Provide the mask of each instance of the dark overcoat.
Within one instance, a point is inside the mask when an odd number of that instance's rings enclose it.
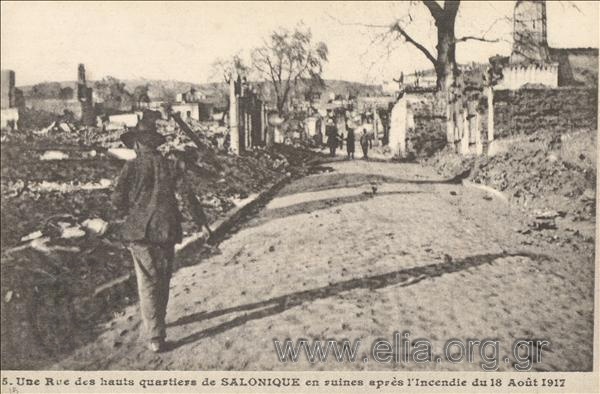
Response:
[[[175,195],[175,176],[168,160],[155,150],[148,149],[139,153],[136,159],[126,162],[117,180],[112,199],[113,206],[127,214],[121,233],[123,239],[127,241],[146,241],[155,243],[172,244],[181,242],[182,236],[182,230],[181,226],[182,218]]]
[[[352,128],[348,128],[347,131],[347,139],[346,137],[347,143],[347,152],[349,153],[353,153],[355,150],[355,136],[354,131]]]
[[[339,142],[338,140],[337,129],[335,126],[331,125],[327,125],[326,127],[327,145],[331,147],[333,146],[337,146]]]

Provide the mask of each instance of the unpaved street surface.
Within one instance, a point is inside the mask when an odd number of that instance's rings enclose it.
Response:
[[[285,186],[269,204],[218,246],[218,252],[195,265],[179,270],[173,278],[167,319],[170,351],[160,354],[150,353],[141,339],[138,307],[131,307],[109,324],[97,340],[54,367],[59,369],[282,370],[384,370],[389,369],[480,370],[479,363],[389,363],[364,362],[364,355],[370,355],[370,344],[379,337],[392,341],[394,331],[410,331],[410,341],[420,338],[430,339],[437,357],[448,339],[493,338],[500,341],[499,370],[513,370],[512,362],[505,362],[503,357],[512,355],[511,344],[518,338],[547,339],[551,344],[534,370],[589,371],[592,367],[594,258],[592,244],[582,248],[549,243],[529,245],[527,235],[516,231],[524,225],[525,214],[486,192],[445,181],[432,171],[417,165],[357,161],[330,163],[334,171],[305,177]],[[309,363],[303,355],[298,363],[279,363],[272,339],[361,339],[360,357],[355,363]]]

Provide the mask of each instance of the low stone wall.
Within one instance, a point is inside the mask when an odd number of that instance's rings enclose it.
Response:
[[[7,108],[1,109],[0,118],[0,129],[3,129],[11,127],[16,129],[18,124],[19,116],[19,112],[17,108]]]
[[[515,135],[532,134],[539,131],[562,134],[582,129],[597,129],[597,116],[598,106],[597,93],[596,89],[576,88],[571,87],[567,88],[543,89],[498,90],[494,92],[494,138],[503,138]]]
[[[541,66],[531,65],[527,66],[515,65],[503,68],[503,79],[501,82],[501,89],[518,89],[527,84],[538,84],[554,88],[558,86],[558,63],[554,63]]]
[[[424,92],[420,93],[411,93],[406,95],[413,121],[413,128],[408,130],[407,137],[407,150],[418,157],[424,157],[429,156],[442,149],[446,144],[446,131],[445,114],[433,92]]]
[[[494,139],[502,139],[539,133],[551,135],[571,133],[581,130],[597,130],[597,90],[578,87],[559,87],[557,88],[525,88],[517,90],[497,90],[493,91],[494,113]],[[420,157],[429,156],[444,148],[447,136],[445,114],[437,109],[439,101],[433,93],[405,95],[408,108],[406,135],[406,150]],[[479,119],[479,125],[481,132],[481,141],[484,145],[488,138],[488,107],[487,95],[485,91],[473,96],[479,101],[475,104]]]
[[[25,105],[27,107],[35,110],[44,111],[58,115],[62,115],[65,110],[72,112],[76,118],[81,118],[82,114],[82,108],[81,104],[78,100],[44,99],[27,99]]]

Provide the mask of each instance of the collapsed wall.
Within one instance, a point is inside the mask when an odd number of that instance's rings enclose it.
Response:
[[[596,89],[568,87],[569,88],[539,89],[499,90],[494,92],[494,132],[495,138],[500,138],[523,134],[531,134],[542,131],[561,134],[582,129],[597,129],[597,121],[598,99]]]
[[[81,118],[83,113],[81,103],[75,98],[68,99],[52,98],[43,98],[39,99],[35,98],[28,98],[26,102],[26,107],[36,111],[42,111],[57,115],[63,115],[65,111],[71,112],[77,119]]]
[[[446,144],[446,116],[444,110],[441,106],[441,100],[438,99],[435,92],[421,92],[417,93],[410,93],[406,95],[413,121],[414,122],[407,135],[408,141],[407,140],[408,149],[418,157],[430,156],[434,153],[444,148]]]

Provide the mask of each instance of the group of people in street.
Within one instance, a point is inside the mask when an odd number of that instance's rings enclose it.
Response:
[[[338,132],[338,128],[332,118],[328,118],[326,125],[327,146],[329,147],[330,156],[334,157],[338,148],[343,150],[343,143],[346,142],[347,160],[355,159],[354,158],[356,138],[355,131],[353,128],[346,126],[346,134],[345,139],[342,134]],[[363,153],[363,159],[368,160],[368,152],[371,147],[372,149],[372,138],[367,132],[366,128],[362,128],[362,133],[358,136],[360,145]]]

